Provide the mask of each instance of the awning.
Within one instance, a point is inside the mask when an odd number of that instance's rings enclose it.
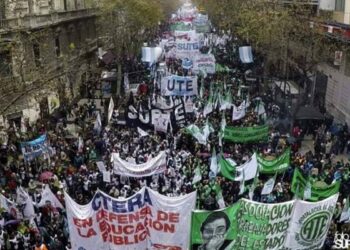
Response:
[[[325,118],[323,114],[322,114],[314,107],[308,106],[310,107],[300,107],[297,112],[295,118],[297,120],[322,120]]]
[[[253,62],[253,58],[251,46],[245,46],[243,47],[239,47],[239,53],[240,59],[242,63],[251,63]]]

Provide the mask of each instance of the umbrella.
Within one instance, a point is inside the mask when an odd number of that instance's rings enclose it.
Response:
[[[10,220],[6,222],[5,222],[4,226],[14,225],[18,225],[20,222],[20,220]]]
[[[52,176],[53,178],[53,173],[49,171],[46,171],[41,174],[39,179],[42,181],[49,180]]]

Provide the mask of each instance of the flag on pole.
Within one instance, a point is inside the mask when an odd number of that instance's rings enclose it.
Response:
[[[32,199],[26,191],[21,187],[17,187],[16,192],[16,203],[22,206],[24,206],[23,210],[23,214],[25,218],[28,218],[31,219],[36,217],[33,203]]]
[[[220,186],[221,185],[216,184],[215,188],[216,192],[216,200],[218,204],[220,209],[223,208],[225,208],[226,207],[224,199],[222,194],[222,190]]]
[[[218,165],[216,151],[214,146],[212,153],[210,168],[210,169],[214,174],[216,176],[218,172]]]
[[[27,132],[27,129],[24,118],[22,116],[21,118],[21,125],[20,130],[22,134],[23,132],[23,134]]]
[[[137,130],[139,134],[141,137],[148,136],[149,134],[145,131],[138,127]]]
[[[253,200],[254,193],[256,186],[256,185],[258,181],[259,173],[259,168],[257,172],[256,170],[256,174],[254,178],[253,183],[250,188],[249,193],[249,199],[252,200]]]
[[[97,113],[97,115],[94,125],[94,130],[97,131],[98,135],[101,131],[102,129],[102,123],[100,113]]]
[[[266,195],[270,194],[273,190],[275,184],[276,174],[275,175],[275,176],[269,179],[265,184],[262,190],[261,195]]]
[[[311,188],[311,184],[309,181],[306,185],[306,187],[305,187],[303,196],[304,200],[307,200],[311,198],[311,192],[312,194]]]
[[[243,172],[243,177],[240,184],[240,190],[239,195],[242,195],[244,193],[245,189],[245,184],[244,171]]]
[[[113,114],[114,108],[114,102],[112,96],[110,99],[108,110],[108,124],[111,119]]]
[[[197,182],[201,181],[202,177],[201,175],[201,171],[199,166],[198,165],[194,171],[194,175],[195,174],[193,178],[192,184],[196,184]]]
[[[345,201],[345,203],[340,217],[339,222],[348,221],[350,216],[349,201],[349,197],[347,197]]]

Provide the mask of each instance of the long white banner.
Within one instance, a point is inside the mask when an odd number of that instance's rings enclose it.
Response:
[[[308,202],[299,200],[295,201],[292,220],[291,220],[285,244],[286,249],[320,249],[322,248],[327,235],[338,198],[338,193],[324,200],[317,202]]]
[[[166,167],[166,153],[162,150],[157,156],[142,164],[134,164],[126,161],[120,158],[119,154],[114,153],[113,155],[112,153],[112,158],[114,169],[114,170],[117,174],[132,177],[143,177],[161,173],[165,171]]]
[[[161,95],[166,96],[193,96],[198,94],[197,85],[197,77],[195,76],[188,76],[186,77],[173,75],[171,76],[163,77],[161,83]]]
[[[100,191],[97,191],[91,202],[86,205],[79,205],[65,192],[65,200],[70,237],[73,250],[120,250],[143,249],[169,249],[184,250],[189,249],[189,243],[191,214],[191,210],[195,208],[196,196],[196,192],[180,197],[171,198],[163,196],[148,188],[143,188],[139,192],[127,199],[116,199]]]

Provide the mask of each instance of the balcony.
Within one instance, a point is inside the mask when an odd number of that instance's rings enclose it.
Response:
[[[95,16],[96,14],[96,9],[83,9],[79,10],[68,11],[58,12],[54,12],[49,14],[39,15],[30,15],[22,17],[7,19],[0,19],[0,32],[3,31],[17,29],[31,29],[40,28],[60,23],[64,22],[68,22],[77,19]]]

